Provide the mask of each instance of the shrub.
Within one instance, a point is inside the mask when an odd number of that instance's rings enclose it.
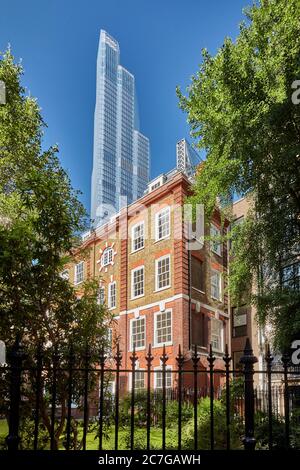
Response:
[[[202,398],[199,402],[197,409],[198,441],[198,448],[206,450],[210,449],[211,433],[211,423],[210,402],[210,398]],[[214,400],[214,449],[226,449],[226,408],[221,400]],[[242,448],[242,443],[241,439],[242,435],[241,419],[237,416],[232,416],[230,428],[231,436],[231,449],[238,449]],[[182,439],[183,448],[190,449],[194,448],[194,418],[191,418],[183,428],[183,441]]]
[[[146,427],[147,421],[147,392],[138,392],[135,397],[135,404],[134,408],[135,418],[135,424],[139,427]],[[151,426],[162,426],[162,398],[159,394],[151,392],[150,398],[151,408]],[[120,409],[119,420],[121,426],[127,426],[130,424],[131,414],[131,395],[129,394],[120,400],[120,404],[119,409]],[[166,400],[166,427],[172,427],[177,426],[178,420],[178,400]],[[190,403],[183,402],[181,411],[182,423],[187,422],[193,415],[193,409]]]

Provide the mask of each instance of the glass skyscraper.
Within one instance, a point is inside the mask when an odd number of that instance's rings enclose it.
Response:
[[[97,61],[96,98],[94,121],[94,136],[93,165],[91,189],[91,216],[95,227],[103,224],[116,212],[126,205],[131,203],[138,198],[142,196],[149,180],[149,157],[150,153],[149,140],[139,131],[134,76],[120,64],[120,51],[118,42],[105,31],[101,29]]]

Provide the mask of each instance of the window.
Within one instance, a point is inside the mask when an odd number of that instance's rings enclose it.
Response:
[[[104,267],[112,263],[113,259],[113,251],[111,247],[107,247],[103,252],[101,258],[101,266]]]
[[[171,388],[172,386],[172,374],[171,370],[172,370],[171,366],[167,366],[165,367],[165,371],[164,373],[162,369],[162,366],[158,367],[157,366],[154,370],[158,372],[154,372],[154,388],[157,389],[162,389],[163,387],[163,374],[165,373],[165,387],[167,388]]]
[[[136,391],[143,390],[145,387],[145,374],[144,369],[141,369],[139,365],[139,361],[136,361],[135,372],[135,376],[134,374],[135,381],[134,388]],[[130,371],[129,375],[129,379],[128,384],[129,386],[129,390],[132,390],[132,381],[133,375]]]
[[[100,288],[99,286],[98,294],[98,298],[97,300],[99,305],[104,305],[105,301],[105,288],[101,286]]]
[[[155,345],[157,346],[166,344],[170,344],[172,341],[172,313],[169,309],[169,311],[161,312],[157,313],[155,319]]]
[[[84,278],[84,262],[82,261],[75,265],[75,275],[74,282],[75,284],[79,284],[79,283],[83,282]]]
[[[211,276],[211,297],[220,301],[221,301],[221,273],[217,271],[212,271]]]
[[[170,208],[166,207],[158,213],[156,215],[156,226],[155,230],[156,236],[156,241],[166,238],[170,235]]]
[[[69,270],[67,269],[61,272],[61,278],[65,280],[69,280]]]
[[[202,261],[197,258],[193,256],[191,258],[191,280],[192,286],[193,288],[201,291],[204,292],[204,266]]]
[[[192,311],[191,320],[192,318],[192,329],[191,333],[192,337],[192,344],[193,346],[197,345],[198,346],[207,348],[208,344],[208,320],[209,322],[208,316],[202,313],[198,312]]]
[[[130,341],[130,348],[131,350],[136,349],[134,350],[144,349],[145,347],[145,343],[146,323],[145,318],[144,316],[137,319],[132,319],[130,325],[131,330]]]
[[[300,289],[300,262],[297,262],[290,265],[283,267],[281,274],[282,276],[282,287],[287,288],[298,290]]]
[[[236,351],[234,352],[233,353],[233,369],[238,371],[242,369],[243,369],[243,365],[240,362],[240,360],[244,354],[243,351]]]
[[[246,336],[247,334],[247,310],[248,310],[246,306],[242,306],[238,308],[236,307],[232,308],[233,326],[233,337],[237,337]]]
[[[213,350],[218,352],[222,352],[223,350],[223,322],[220,320],[213,318],[211,320],[211,342]]]
[[[108,289],[108,307],[111,309],[116,307],[116,282],[113,282],[109,284]]]
[[[144,266],[135,269],[131,271],[132,279],[132,297],[133,299],[144,295]]]
[[[144,248],[144,222],[142,222],[132,227],[132,252],[134,252],[140,249]]]
[[[162,289],[170,287],[170,255],[168,255],[158,259],[155,263],[156,265],[156,290],[162,290]]]
[[[221,256],[221,247],[222,245],[220,239],[221,235],[221,231],[215,225],[211,225],[210,228],[210,237],[212,238],[210,242],[211,250],[212,251],[218,255]]]
[[[136,370],[135,373],[135,390],[141,390],[145,388],[145,381],[144,377],[145,373],[142,371]]]
[[[116,384],[115,380],[108,380],[110,381],[106,382],[105,389],[105,396],[108,396],[108,398],[115,395]],[[99,387],[99,391],[100,393],[100,389]],[[100,383],[101,385],[101,380]]]
[[[108,328],[106,334],[106,343],[105,352],[106,356],[110,357],[112,353],[112,328]]]

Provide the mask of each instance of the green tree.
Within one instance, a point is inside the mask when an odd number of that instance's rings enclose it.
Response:
[[[193,78],[185,96],[177,89],[181,108],[187,113],[192,135],[197,141],[198,148],[206,150],[206,159],[197,176],[191,202],[205,204],[206,215],[210,216],[218,196],[226,200],[232,193],[251,197],[251,209],[245,223],[235,229],[233,240],[234,259],[232,263],[229,284],[232,296],[238,304],[240,298],[251,285],[258,286],[251,300],[257,303],[259,318],[263,324],[267,321],[273,325],[275,345],[282,349],[289,346],[292,338],[300,332],[300,304],[299,281],[288,285],[280,282],[283,265],[293,263],[299,254],[300,204],[300,106],[295,104],[292,95],[295,91],[293,82],[300,79],[300,4],[298,0],[262,0],[245,10],[246,20],[241,24],[239,34],[235,41],[226,38],[223,45],[213,57],[204,49],[201,68]]]
[[[96,281],[88,279],[82,287],[82,294],[79,299],[74,287],[61,274],[66,263],[76,258],[74,249],[80,242],[79,233],[86,227],[87,217],[84,209],[78,199],[78,193],[73,190],[68,176],[60,165],[57,147],[42,150],[42,138],[45,125],[36,100],[26,95],[20,82],[23,71],[21,66],[16,63],[9,49],[0,59],[0,79],[6,84],[6,103],[0,106],[0,336],[9,348],[18,336],[26,348],[27,355],[26,364],[30,368],[36,361],[35,353],[39,344],[43,345],[43,360],[46,367],[51,365],[53,349],[57,349],[60,365],[67,365],[69,344],[72,340],[77,365],[82,365],[87,344],[89,348],[89,363],[94,363],[106,341],[107,325],[111,320],[111,315],[105,307],[98,304],[98,286]],[[65,425],[68,374],[60,370],[58,378],[57,398],[61,408],[61,417],[55,424],[55,441],[57,446]],[[24,424],[30,415],[35,402],[34,375],[30,370],[25,376],[24,393],[28,400],[28,415],[24,414]],[[41,392],[40,400],[43,425],[50,434],[51,420],[49,414],[49,394]],[[73,400],[82,403],[83,385],[82,376],[74,381]],[[51,389],[51,378],[43,374],[42,381],[46,391]],[[97,377],[90,373],[90,389],[94,386]],[[5,405],[6,390],[1,395]]]

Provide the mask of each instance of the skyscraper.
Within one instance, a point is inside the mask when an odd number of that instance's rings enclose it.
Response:
[[[177,169],[184,172],[188,177],[192,177],[195,173],[197,166],[201,163],[201,158],[194,148],[190,144],[187,140],[184,138],[177,142],[176,147],[176,151]]]
[[[93,165],[91,191],[91,217],[94,221],[93,226],[101,225],[107,221],[109,217],[120,210],[123,206],[131,203],[136,199],[142,196],[149,180],[149,157],[150,153],[149,140],[139,131],[134,76],[120,64],[120,51],[118,42],[105,31],[101,29],[97,61],[96,98],[94,121],[94,136]]]

